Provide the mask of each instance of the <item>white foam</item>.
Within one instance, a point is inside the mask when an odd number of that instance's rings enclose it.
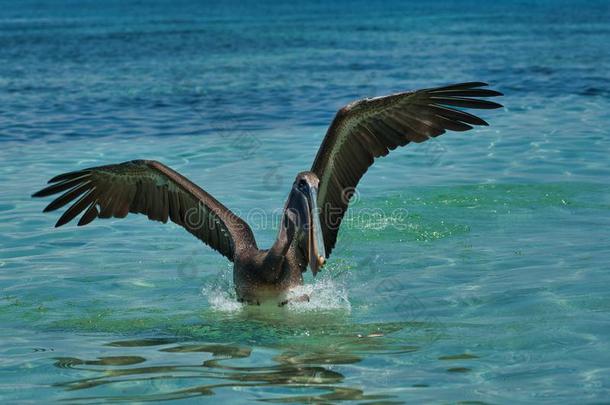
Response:
[[[341,280],[334,279],[328,276],[314,280],[314,284],[305,284],[291,290],[289,294],[289,298],[296,298],[305,294],[309,296],[309,302],[290,301],[287,306],[290,310],[303,311],[339,310],[350,311],[351,305],[348,298],[347,290]]]
[[[206,295],[209,303],[212,308],[217,311],[224,312],[236,312],[241,310],[244,304],[237,301],[235,297],[228,292],[220,288],[212,289],[207,289],[205,286],[202,291],[204,295]]]
[[[212,309],[222,312],[235,312],[239,311],[243,308],[244,304],[238,302],[232,284],[232,266],[228,266],[219,273],[218,277],[213,281],[205,285],[202,289],[202,293],[208,300],[208,302]]]

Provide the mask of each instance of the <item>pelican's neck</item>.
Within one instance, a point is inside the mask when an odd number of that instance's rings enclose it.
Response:
[[[276,240],[269,250],[268,250],[264,260],[265,273],[272,278],[279,276],[286,255],[295,237],[295,231],[294,224],[285,210],[283,214]]]
[[[285,210],[283,214],[282,219],[279,226],[278,234],[276,240],[272,246],[269,251],[275,255],[279,257],[284,257],[287,253],[294,239],[295,235],[295,228],[293,220],[290,219],[288,215],[288,210]]]

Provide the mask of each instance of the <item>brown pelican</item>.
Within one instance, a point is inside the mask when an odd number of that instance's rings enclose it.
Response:
[[[298,174],[289,192],[276,240],[269,249],[259,249],[252,231],[248,224],[201,188],[170,168],[157,161],[139,160],[89,168],[58,175],[49,181],[49,186],[35,193],[34,198],[65,192],[45,208],[44,212],[52,211],[73,202],[56,223],[56,227],[66,224],[82,212],[78,226],[89,224],[96,218],[124,217],[129,213],[146,214],[149,219],[164,222],[171,220],[226,257],[234,263],[234,283],[239,300],[253,304],[272,298],[282,305],[286,303],[289,290],[303,283],[303,275],[308,265],[315,277],[335,246],[340,225],[356,186],[375,158],[387,155],[391,150],[412,142],[420,143],[449,131],[468,131],[475,125],[488,125],[484,120],[462,110],[463,108],[494,109],[502,105],[481,98],[503,95],[496,91],[482,88],[486,83],[470,82],[355,101],[340,109],[329,127],[310,170]]]

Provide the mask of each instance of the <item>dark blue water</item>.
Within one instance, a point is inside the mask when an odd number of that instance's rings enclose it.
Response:
[[[603,1],[308,2],[299,5],[274,2],[48,1],[0,1],[0,364],[0,397],[3,402],[54,401],[91,402],[164,400],[244,402],[341,402],[376,403],[481,401],[487,403],[604,402],[610,393],[610,265],[610,3]],[[29,197],[53,175],[70,170],[138,158],[157,159],[180,171],[234,210],[249,215],[261,247],[272,242],[276,230],[255,221],[282,206],[295,173],[308,168],[335,110],[360,97],[479,79],[504,92],[504,109],[481,113],[492,126],[465,133],[451,133],[424,144],[408,146],[377,162],[361,183],[353,212],[380,208],[387,215],[376,223],[346,222],[330,262],[318,279],[306,278],[312,302],[277,311],[243,307],[233,298],[230,263],[176,226],[152,223],[141,217],[97,221],[83,229],[70,226],[54,229],[55,216],[40,213],[46,203]]]

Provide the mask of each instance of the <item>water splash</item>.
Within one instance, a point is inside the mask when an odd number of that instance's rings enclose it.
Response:
[[[227,266],[222,270],[220,271],[217,278],[202,288],[202,294],[206,297],[211,308],[214,310],[222,312],[239,312],[245,305],[239,302],[238,302],[232,283],[232,266]]]
[[[309,296],[309,301],[297,301],[299,300],[290,301],[287,306],[290,310],[303,311],[345,310],[343,311],[351,312],[351,307],[346,286],[341,280],[332,278],[329,274],[324,277],[318,278],[311,284],[304,284],[293,289],[289,294],[289,298],[296,298],[305,295]]]
[[[339,310],[351,312],[351,305],[349,301],[345,280],[333,276],[331,272],[327,272],[324,276],[314,279],[312,283],[307,283],[291,290],[288,295],[290,301],[284,308],[291,311],[316,311]],[[223,271],[217,279],[202,288],[202,294],[206,297],[211,308],[214,310],[222,312],[240,312],[246,305],[238,302],[232,283],[229,281],[231,277],[231,268],[227,271]],[[297,300],[304,295],[309,296],[309,301]]]
[[[224,312],[235,312],[240,311],[243,307],[245,305],[237,301],[234,293],[223,288],[222,286],[215,284],[215,285],[203,287],[202,292],[207,298],[209,304],[214,310]]]

